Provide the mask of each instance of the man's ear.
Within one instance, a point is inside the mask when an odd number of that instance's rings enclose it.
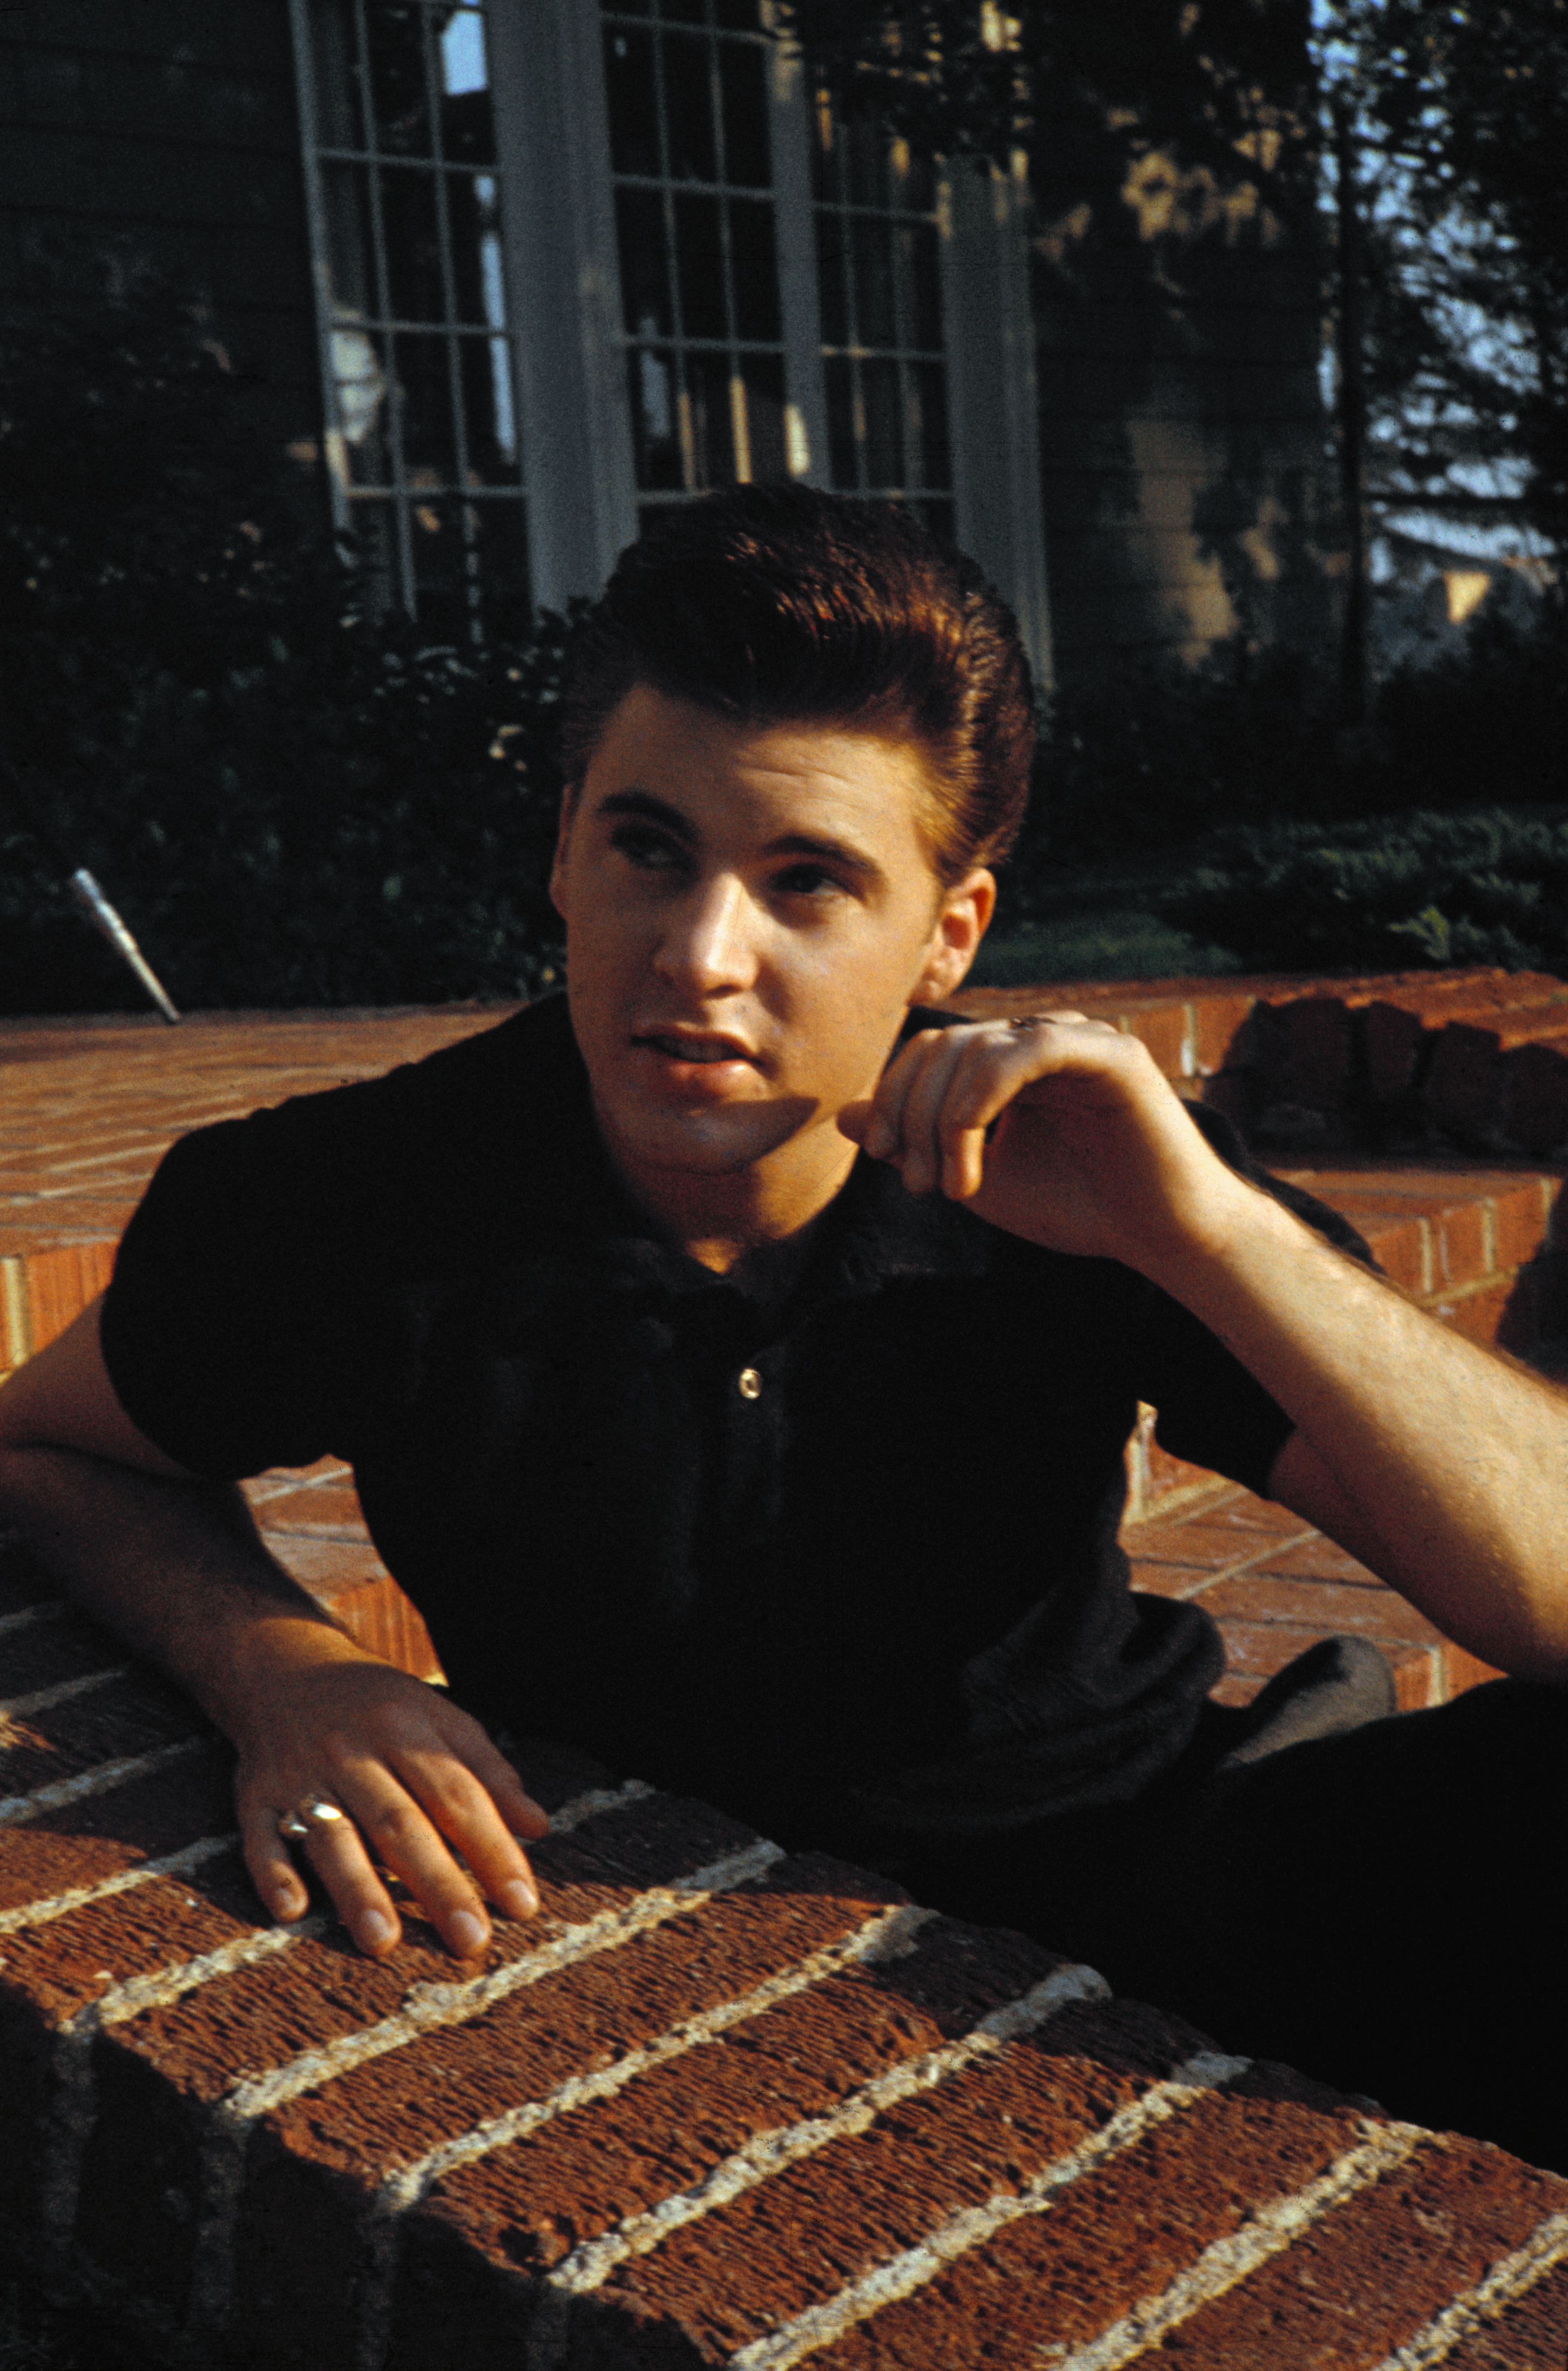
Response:
[[[578,782],[570,782],[563,790],[548,885],[551,901],[563,919],[568,919],[562,901],[564,891],[564,878],[571,831],[578,804],[581,786]]]
[[[952,888],[945,892],[934,923],[924,963],[909,1001],[913,1004],[939,1006],[958,989],[969,969],[994,913],[997,888],[993,873],[985,868],[977,868]]]

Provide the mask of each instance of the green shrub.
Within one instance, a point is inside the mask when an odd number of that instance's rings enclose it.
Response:
[[[1422,813],[1383,815],[1335,824],[1296,823],[1262,830],[1242,826],[1215,837],[1200,861],[1182,870],[1156,897],[1157,910],[1175,926],[1216,939],[1251,969],[1377,971],[1447,965],[1493,965],[1568,974],[1568,819],[1495,808],[1468,815]]]
[[[0,439],[0,753],[22,771],[22,800],[0,775],[0,1011],[138,1008],[142,993],[67,901],[63,875],[78,863],[92,869],[181,1008],[356,1003],[517,996],[552,975],[560,934],[545,886],[559,789],[553,720],[567,621],[548,613],[511,641],[436,644],[402,614],[376,619],[340,556],[302,521],[299,490],[250,415],[251,387],[205,340],[199,312],[156,286],[12,342]]]

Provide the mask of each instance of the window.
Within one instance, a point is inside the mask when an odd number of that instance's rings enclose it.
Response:
[[[529,603],[556,607],[599,588],[617,553],[663,504],[725,483],[799,479],[905,503],[975,554],[1015,605],[1036,660],[1047,662],[1023,192],[966,170],[950,180],[807,89],[802,61],[767,31],[769,0],[292,0],[334,501],[386,590],[445,639],[517,627]]]
[[[949,539],[955,531],[936,176],[911,157],[905,142],[888,142],[870,121],[840,117],[824,90],[817,95],[813,148],[813,202],[832,485],[841,490],[900,499]]]
[[[731,483],[774,480],[802,471],[806,456],[791,450],[767,89],[771,45],[759,29],[752,0],[605,0],[603,40],[629,414],[640,507],[645,514],[665,499]]]
[[[517,401],[502,238],[494,116],[483,7],[423,0],[310,0],[303,40],[308,175],[329,413],[329,446],[338,517],[375,581],[439,633],[461,640],[481,637],[488,618],[526,613],[528,587]]]

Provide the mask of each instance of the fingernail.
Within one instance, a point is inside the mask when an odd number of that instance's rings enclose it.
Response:
[[[449,1938],[453,1948],[462,1957],[477,1956],[485,1947],[487,1938],[485,1926],[474,1913],[460,1911],[452,1917],[449,1927]]]
[[[393,1938],[395,1930],[392,1920],[385,1914],[375,1910],[371,1910],[363,1914],[357,1924],[357,1937],[366,1950],[375,1951],[385,1948]]]
[[[501,1891],[500,1904],[508,1917],[516,1920],[525,1920],[533,1916],[538,1909],[538,1898],[533,1885],[520,1878],[510,1882]]]

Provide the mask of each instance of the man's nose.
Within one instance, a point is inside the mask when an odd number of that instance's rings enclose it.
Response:
[[[755,910],[743,883],[731,873],[698,883],[667,917],[666,926],[654,959],[654,967],[663,977],[706,996],[749,986],[755,972]]]

